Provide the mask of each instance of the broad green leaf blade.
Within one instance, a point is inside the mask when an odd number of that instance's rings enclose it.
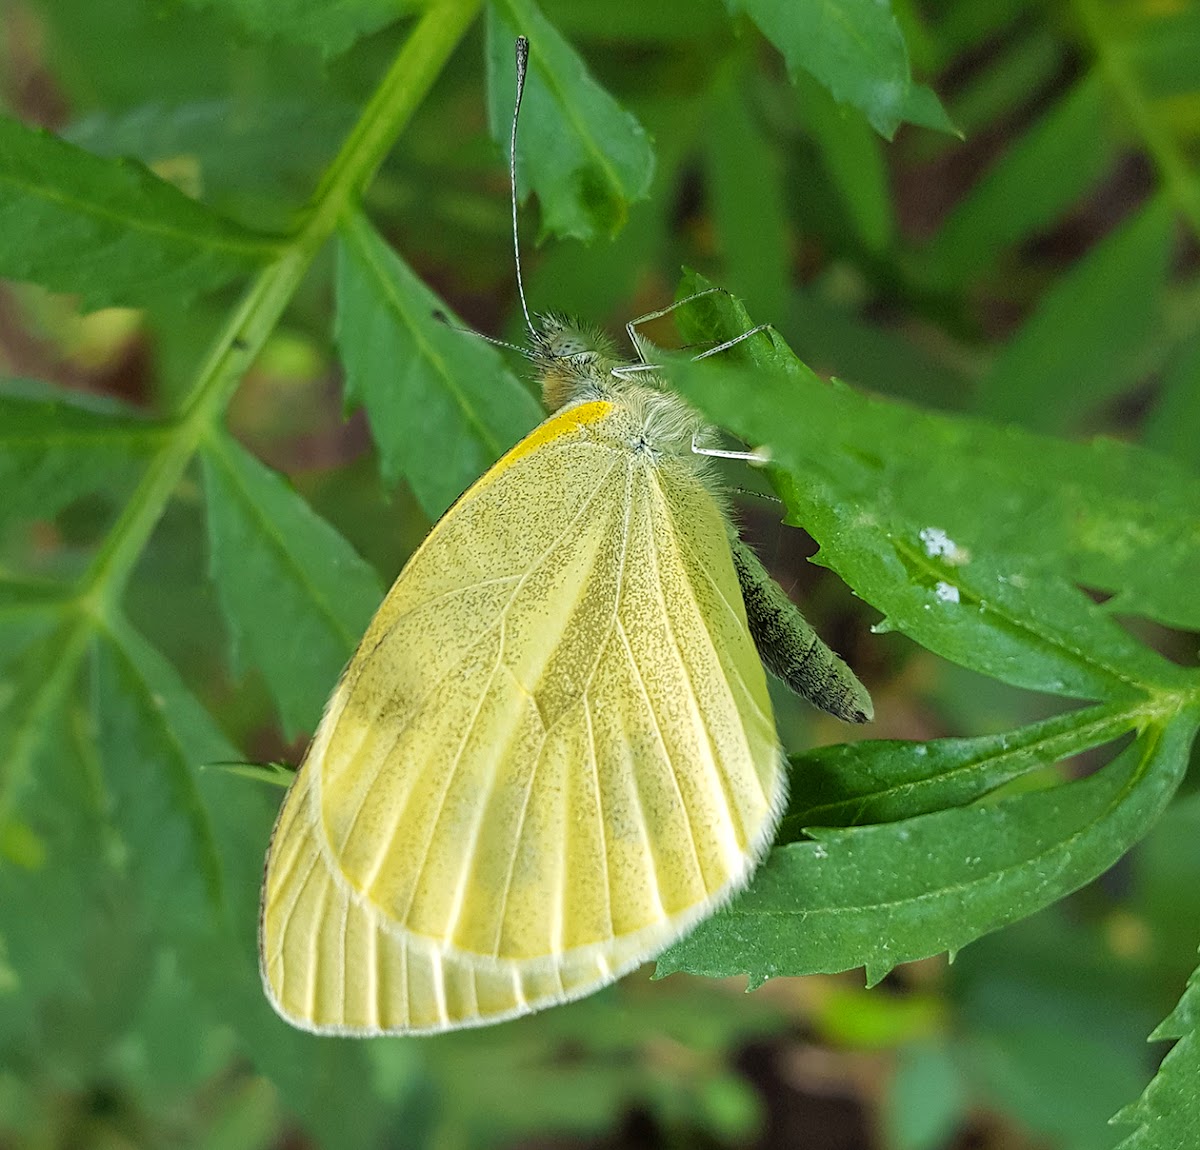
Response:
[[[209,528],[211,572],[235,642],[235,652],[262,670],[277,704],[288,735],[313,728],[341,670],[383,596],[375,573],[334,529],[312,511],[284,480],[223,434],[211,434],[202,455]]]
[[[319,48],[327,55],[338,53],[366,35],[419,8],[419,0],[342,0],[333,4],[328,0],[186,0],[192,7],[219,10],[231,16],[251,32],[266,37],[282,37]]]
[[[802,116],[820,151],[823,164],[836,188],[860,242],[871,252],[881,252],[892,244],[895,232],[888,173],[884,158],[883,146],[862,115],[835,103],[827,90],[812,80],[798,84]]]
[[[251,273],[280,254],[280,242],[226,220],[135,162],[96,157],[49,133],[0,117],[0,274],[80,296],[87,307],[148,304],[160,299],[185,297]]]
[[[1134,383],[1143,367],[1147,345],[1158,333],[1174,238],[1174,210],[1166,196],[1160,196],[1138,211],[1070,270],[1046,295],[979,384],[979,410],[984,414],[1044,431],[1066,431],[1081,413],[1081,399],[1087,412]]]
[[[315,1051],[310,1037],[291,1028],[273,1013],[262,994],[257,958],[258,899],[263,863],[279,793],[220,771],[198,770],[201,763],[230,759],[238,755],[180,679],[174,668],[133,629],[120,622],[111,634],[115,659],[125,663],[131,682],[113,686],[131,688],[133,699],[112,699],[124,713],[140,712],[142,735],[162,746],[171,757],[183,754],[206,811],[210,837],[220,861],[224,905],[221,927],[200,943],[178,947],[179,968],[198,989],[210,1022],[231,1029],[257,1070],[270,1076],[289,1106],[326,1145],[348,1140],[355,1145],[373,1144],[384,1116],[379,1107],[363,1106],[362,1086],[370,1072],[362,1049],[323,1044]],[[157,715],[145,712],[144,700],[151,699]],[[143,764],[147,770],[164,766],[157,760]],[[155,856],[165,863],[175,856],[169,854]]]
[[[872,566],[896,570],[892,541],[879,539],[881,525],[896,519],[905,525],[907,552],[927,550],[919,531],[938,529],[966,555],[998,554],[1033,572],[1054,571],[1086,586],[1114,593],[1105,610],[1146,615],[1171,626],[1200,629],[1200,598],[1195,593],[1195,573],[1200,567],[1200,483],[1195,474],[1158,454],[1112,440],[1073,443],[964,417],[948,416],[868,397],[820,381],[778,340],[762,336],[745,342],[723,358],[754,365],[753,372],[703,370],[708,362],[670,369],[693,400],[715,421],[751,443],[777,446],[775,458],[799,476],[805,506],[792,510],[807,515],[810,504],[820,504],[814,526],[822,544],[875,532],[879,553]],[[680,311],[685,338],[692,344],[729,339],[754,325],[734,300],[714,294]],[[1095,614],[1060,586],[1054,594],[1085,620]],[[686,277],[680,295],[708,286],[702,276]],[[856,588],[873,603],[872,589]],[[1116,634],[1117,650],[1128,641]],[[1165,679],[1175,673],[1163,665]]]
[[[1105,884],[1105,889],[1086,893],[1075,905],[1060,904],[963,951],[948,974],[955,1003],[955,1019],[970,1020],[955,1030],[958,1055],[977,1093],[1023,1126],[1042,1145],[1060,1150],[1113,1150],[1121,1135],[1107,1124],[1117,1100],[1135,1097],[1148,1076],[1144,1037],[1159,1008],[1153,967],[1114,953],[1113,919],[1094,919],[1084,907],[1106,899],[1114,884]]]
[[[606,42],[618,36],[622,43],[646,47],[672,47],[682,42],[701,40],[711,43],[720,41],[728,36],[729,22],[719,0],[663,0],[651,6],[638,0],[614,0],[603,5],[555,4],[555,14],[558,25],[565,35],[581,43]]]
[[[174,3],[168,16],[143,0],[108,0],[101,6],[90,0],[30,0],[45,34],[46,61],[70,108],[78,114],[99,107],[114,111],[139,107],[153,102],[172,103],[199,98],[216,98],[229,92],[232,39],[229,23],[212,11],[190,11]]]
[[[927,1041],[897,1047],[895,1069],[885,1089],[880,1118],[887,1140],[885,1144],[894,1150],[935,1150],[952,1144],[956,1132],[969,1118],[971,1099],[971,1083],[959,1052],[947,1041]]]
[[[947,410],[962,409],[969,380],[958,365],[948,364],[943,357],[898,331],[876,325],[827,296],[818,286],[795,290],[786,330],[804,360],[826,371],[836,364],[839,373],[851,382],[897,398],[909,398]]]
[[[25,580],[0,577],[0,673],[12,661],[16,660],[26,647],[44,634],[66,612],[73,608],[73,588],[53,581]]]
[[[1036,5],[1037,0],[993,0],[988,5],[966,4],[947,5],[939,11],[937,21],[938,41],[946,57],[942,59],[941,66],[945,66],[949,59],[971,48],[980,46],[990,41],[1004,41],[1016,25],[1019,29],[1022,15]]]
[[[1132,859],[1130,895],[1129,902],[1134,913],[1148,927],[1154,940],[1154,952],[1163,969],[1186,975],[1196,963],[1197,925],[1200,921],[1200,791],[1177,798]],[[1161,1015],[1161,999],[1157,1006]]]
[[[96,491],[121,492],[131,485],[161,434],[160,426],[121,404],[91,396],[63,391],[38,382],[4,381],[0,383],[0,489],[5,493],[0,503],[0,523],[33,518],[49,519],[79,496]]]
[[[1118,142],[1111,131],[1106,89],[1098,76],[1088,75],[1037,123],[1016,139],[1007,153],[981,178],[949,216],[921,258],[932,275],[953,282],[982,274],[1004,250],[1041,228],[1049,226],[1101,179],[1115,161]]]
[[[96,769],[102,781],[108,815],[128,854],[128,870],[136,885],[140,913],[159,936],[192,939],[212,934],[223,921],[222,868],[207,810],[202,799],[194,756],[216,747],[191,746],[166,719],[166,701],[127,650],[105,635],[98,636],[91,654],[91,728]]]
[[[529,67],[518,138],[517,189],[522,200],[533,189],[541,207],[543,232],[589,241],[600,236],[613,237],[624,225],[630,204],[647,197],[654,171],[654,152],[642,125],[593,80],[581,59],[531,0],[495,0],[487,10],[487,71],[488,115],[491,134],[507,155],[515,94],[514,42],[519,32],[530,41]]]
[[[1196,1032],[1200,1025],[1200,967],[1190,976],[1185,993],[1170,1015],[1155,1029],[1151,1036],[1151,1041],[1157,1041],[1175,1039],[1181,1040]]]
[[[103,824],[104,800],[89,755],[86,709],[79,695],[77,665],[67,674],[55,676],[60,657],[72,646],[73,617],[55,625],[47,619],[37,631],[17,635],[7,627],[0,628],[0,660],[4,689],[0,696],[0,934],[5,962],[19,979],[19,991],[30,997],[56,994],[71,984],[84,961],[98,878],[111,864],[113,843]]]
[[[175,828],[185,838],[192,834],[199,865],[190,882],[206,884],[203,894],[218,901],[208,925],[212,933],[233,929],[252,941],[256,911],[259,878],[253,868],[261,862],[273,815],[273,795],[205,768],[206,763],[236,759],[239,754],[179,676],[175,668],[126,621],[118,618],[97,642],[99,670],[94,677],[93,703],[103,766],[111,773],[132,769],[119,761],[120,744],[108,741],[124,727],[131,738],[130,751],[140,745],[152,752],[120,786],[136,785],[142,773],[154,770],[166,775],[161,788],[178,792],[181,800],[174,816],[181,824]],[[181,846],[163,853],[154,849],[154,826],[133,824],[125,833],[133,844],[141,841],[146,854],[162,862],[170,859]],[[145,813],[147,800],[132,795],[129,800],[142,809],[118,815],[126,823]],[[113,706],[114,715],[100,714],[100,704]]]
[[[941,656],[1018,686],[1078,698],[1138,698],[1150,684],[1179,685],[1184,673],[1134,640],[1085,595],[1050,568],[1044,558],[990,551],[969,505],[956,504],[952,494],[956,468],[970,468],[978,462],[965,456],[941,458],[933,441],[866,441],[863,424],[851,418],[840,430],[852,429],[860,441],[840,454],[836,442],[820,434],[836,427],[839,390],[812,380],[806,386],[788,386],[789,380],[718,371],[694,363],[671,365],[672,377],[689,397],[718,422],[771,453],[772,482],[788,509],[788,522],[803,526],[822,546],[816,561],[836,571],[858,594],[886,615],[879,629],[899,629]],[[913,514],[916,492],[905,484],[933,484],[929,509],[922,518]],[[907,473],[884,453],[910,452],[916,470]]]
[[[948,112],[969,139],[991,125],[1019,113],[1028,103],[1031,92],[1049,90],[1062,69],[1065,46],[1043,26],[1033,25],[1023,30],[1014,30],[988,54],[988,59],[948,101]],[[939,152],[944,152],[953,144],[948,139],[936,143]]]
[[[745,893],[657,960],[660,976],[680,971],[713,976],[749,975],[752,987],[775,976],[842,971],[863,965],[871,985],[900,963],[958,949],[984,934],[1035,912],[1105,872],[1154,824],[1182,779],[1198,720],[1184,714],[1168,724],[1147,726],[1137,741],[1105,769],[1082,781],[985,805],[943,811],[895,823],[849,829],[812,830],[815,841],[776,847]]]
[[[1195,473],[1200,474],[1200,334],[1194,336],[1179,349],[1163,378],[1158,402],[1148,416],[1143,437],[1145,444],[1170,456]]]
[[[230,97],[199,100],[167,105],[158,100],[123,112],[97,111],[73,123],[63,134],[68,141],[93,153],[108,156],[134,156],[149,165],[176,162],[182,157],[195,164],[208,203],[257,193],[256,207],[282,212],[301,210],[319,175],[353,124],[355,108],[349,102],[306,95],[302,98],[247,99]]]
[[[805,526],[822,545],[815,562],[831,568],[885,615],[876,631],[901,630],[944,657],[1014,685],[1074,698],[1113,699],[1137,697],[1151,685],[1176,686],[1184,680],[1180,670],[1136,641],[1076,587],[1035,560],[978,551],[973,541],[950,538],[936,522],[922,526],[892,514],[885,496],[871,522],[855,521],[864,508],[842,502],[841,483],[822,490],[814,483],[802,491],[794,465],[774,483],[789,510],[788,523]],[[946,556],[936,550],[944,538],[956,553]]]
[[[437,518],[467,486],[544,416],[539,406],[522,384],[508,371],[496,349],[483,340],[435,318],[446,309],[360,215],[347,219],[340,233],[337,282],[337,339],[346,371],[346,401],[365,405],[380,452],[385,479],[393,483],[403,475],[432,520]]]
[[[1126,56],[1137,75],[1138,81],[1152,98],[1161,99],[1177,96],[1193,96],[1200,87],[1200,10],[1193,6],[1183,5],[1156,10],[1146,7],[1138,12],[1143,21],[1132,32],[1127,40],[1119,44],[1119,51]]]
[[[913,83],[903,104],[901,119],[905,122],[962,139],[964,135],[963,131],[950,115],[933,89],[923,85]]]
[[[1019,776],[1109,741],[1137,726],[1140,720],[1138,709],[1107,705],[1061,715],[1004,734],[967,738],[945,738],[922,742],[871,740],[827,746],[792,758],[789,803],[777,838],[792,841],[807,826],[848,826],[895,821],[971,802]]]
[[[713,219],[719,235],[723,264],[729,280],[742,297],[751,301],[756,313],[773,322],[783,322],[791,294],[789,232],[783,173],[764,131],[748,102],[744,73],[728,71],[712,88],[705,140],[705,159]]]
[[[745,12],[784,56],[791,72],[807,71],[829,90],[836,101],[860,107],[878,133],[890,139],[899,125],[913,113],[909,102],[912,85],[907,48],[890,3],[873,0],[725,0],[732,13]],[[930,104],[939,106],[935,97],[916,108],[921,122],[930,121]]]
[[[1192,974],[1183,998],[1170,1016],[1151,1035],[1154,1040],[1177,1039],[1176,1044],[1163,1060],[1155,1076],[1140,1098],[1119,1112],[1112,1120],[1116,1124],[1138,1128],[1121,1142],[1118,1150],[1173,1150],[1200,1145],[1200,1092],[1196,1089],[1200,1080],[1200,968]]]
[[[90,630],[80,619],[74,604],[64,604],[62,611],[28,613],[24,593],[19,589],[3,622],[7,646],[0,648],[0,667],[5,667],[6,679],[0,699],[0,840],[7,843],[10,822],[20,817],[18,813],[26,791],[36,783],[32,775],[56,723],[69,711],[72,716],[84,713],[75,707],[79,665]]]

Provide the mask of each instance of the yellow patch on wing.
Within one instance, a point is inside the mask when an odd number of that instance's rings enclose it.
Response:
[[[426,1031],[498,1021],[592,991],[658,952],[743,883],[769,839],[782,798],[780,758],[762,667],[749,634],[720,512],[699,481],[674,460],[655,467],[611,435],[612,405],[595,403],[554,416],[469,491],[414,556],[389,593],[342,679],[281,813],[268,857],[260,940],[264,982],[279,1012],[309,1030],[357,1034]]]
[[[579,430],[600,422],[611,413],[613,405],[603,399],[576,405],[556,413],[544,421],[500,459],[478,482],[487,484],[495,480],[513,464],[546,444],[561,440],[565,437],[579,434]]]

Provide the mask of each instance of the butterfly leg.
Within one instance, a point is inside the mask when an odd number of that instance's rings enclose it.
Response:
[[[669,314],[680,307],[688,304],[699,298],[716,293],[726,295],[730,294],[725,288],[713,286],[694,293],[672,303],[662,308],[639,316],[627,322],[626,329],[632,345],[643,363],[647,362],[644,355],[642,342],[635,331],[638,326]]]

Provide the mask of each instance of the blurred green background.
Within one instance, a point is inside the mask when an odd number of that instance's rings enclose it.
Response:
[[[654,141],[653,178],[610,240],[540,236],[536,202],[522,210],[527,293],[533,310],[559,309],[620,332],[626,319],[668,303],[685,264],[734,291],[815,369],[877,393],[1074,437],[1102,434],[1139,441],[1200,469],[1200,9],[1182,0],[895,0],[915,78],[934,90],[961,134],[904,124],[890,143],[806,72],[796,75],[750,20],[711,0],[544,0],[542,11]],[[859,974],[774,980],[748,997],[739,983],[636,974],[592,999],[497,1028],[421,1040],[346,1041],[291,1034],[257,1001],[245,1026],[229,1026],[220,966],[164,944],[133,883],[108,882],[99,901],[63,861],[56,898],[19,908],[23,956],[38,955],[41,978],[12,962],[12,915],[0,937],[0,1147],[604,1147],[804,1147],[813,1150],[1101,1150],[1122,1140],[1107,1118],[1142,1091],[1163,1051],[1144,1040],[1180,996],[1200,939],[1200,795],[1186,794],[1127,861],[1067,902],[945,958],[904,966],[868,993]],[[255,5],[147,0],[5,0],[0,55],[7,113],[104,155],[134,155],[189,194],[256,229],[289,228],[409,31],[402,4],[378,5],[371,32],[331,54],[235,17]],[[365,194],[367,214],[418,275],[476,331],[521,341],[511,256],[505,151],[489,136],[482,22],[462,42]],[[324,250],[242,384],[227,415],[234,436],[293,483],[388,582],[430,525],[407,486],[385,486],[362,412],[342,418],[341,370],[332,342],[332,257]],[[767,564],[872,689],[877,715],[869,737],[917,739],[1003,731],[1048,714],[1046,701],[941,661],[898,634],[871,634],[878,615],[807,558],[816,548],[801,530],[781,527],[776,504],[745,491],[738,515]],[[45,380],[158,413],[172,409],[237,297],[234,288],[135,310],[84,311],[77,300],[15,282],[0,287],[0,362],[7,376]],[[306,737],[285,737],[263,677],[234,663],[211,582],[198,476],[171,503],[136,571],[126,603],[134,623],[170,660],[246,759],[299,761]],[[56,577],[78,571],[120,508],[120,486],[7,525],[0,542],[2,568]],[[847,739],[847,729],[778,692],[780,735],[790,751]],[[1195,638],[1141,623],[1144,640],[1194,666]],[[222,793],[268,814],[280,793],[242,779]],[[64,820],[68,836],[119,856],[122,844]],[[916,120],[940,119],[932,95]]]

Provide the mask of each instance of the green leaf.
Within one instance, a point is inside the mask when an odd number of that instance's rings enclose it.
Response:
[[[1175,1039],[1182,1040],[1193,1034],[1200,1026],[1200,967],[1191,974],[1183,997],[1172,1012],[1154,1031],[1151,1036],[1152,1041]]]
[[[1017,137],[1007,152],[992,166],[954,209],[920,258],[938,278],[954,282],[981,276],[1007,248],[1053,222],[1090,190],[1114,164],[1118,147],[1111,130],[1111,118],[1104,86],[1097,75],[1086,76],[1029,130]]]
[[[895,231],[887,173],[882,146],[862,115],[833,101],[827,90],[813,81],[799,83],[802,115],[820,150],[824,166],[836,187],[860,242],[871,252],[881,252],[892,243]]]
[[[104,636],[104,697],[115,708],[132,736],[154,749],[154,769],[171,773],[182,800],[176,817],[185,817],[192,827],[198,856],[210,851],[218,861],[215,885],[211,873],[193,875],[193,883],[207,879],[206,894],[219,897],[219,927],[242,932],[252,943],[261,865],[273,815],[272,797],[220,773],[202,769],[205,763],[235,759],[239,754],[184,683],[175,668],[124,619],[116,619]],[[118,721],[102,714],[97,720],[104,725]],[[110,758],[110,770],[122,767]],[[205,858],[201,871],[210,866]],[[119,755],[118,746],[109,755]]]
[[[887,1086],[881,1118],[888,1135],[887,1145],[895,1150],[938,1150],[950,1143],[957,1128],[969,1113],[969,1092],[959,1052],[943,1044],[921,1043],[908,1045],[897,1052],[897,1066]]]
[[[46,740],[61,726],[68,727],[82,709],[75,707],[79,657],[89,633],[65,602],[61,611],[28,613],[24,595],[18,590],[17,612],[4,622],[8,642],[16,641],[11,656],[0,696],[0,776],[0,839],[4,838],[9,821],[18,817],[27,790],[38,785],[33,772],[43,753]]]
[[[132,1095],[148,1107],[200,1090],[226,1067],[233,1045],[228,1034],[215,1033],[204,1016],[203,1003],[181,973],[176,954],[151,934],[129,938],[125,945],[139,949],[126,964],[138,982],[139,997],[134,1009],[118,1019],[110,1064]],[[112,979],[112,971],[103,974],[95,969],[103,959],[94,955],[92,968],[101,978]]]
[[[865,966],[868,984],[875,984],[897,964],[958,949],[977,938],[1053,902],[1104,872],[1157,820],[1183,777],[1197,721],[1194,716],[1147,727],[1136,742],[1105,769],[1085,780],[996,802],[992,805],[960,808],[878,826],[810,831],[815,841],[776,847],[745,893],[658,959],[659,976],[681,971],[718,977],[747,973],[753,987],[770,977],[838,971]]]
[[[1013,421],[1038,430],[1065,430],[1081,413],[1081,397],[1085,397],[1085,412],[1134,383],[1143,367],[1147,343],[1158,334],[1174,239],[1174,212],[1166,197],[1159,196],[1103,240],[1049,291],[979,384],[979,410],[988,416]]]
[[[613,236],[624,226],[630,204],[647,197],[654,171],[654,152],[639,122],[594,81],[583,62],[531,0],[495,0],[487,9],[487,81],[489,125],[493,139],[502,144],[507,156],[515,94],[514,42],[519,32],[529,37],[529,65],[518,142],[517,187],[522,202],[530,189],[536,192],[542,211],[542,231],[589,241],[599,236]]]
[[[815,561],[836,571],[858,594],[885,614],[877,630],[897,629],[946,658],[1017,686],[1080,698],[1139,698],[1144,683],[1179,684],[1183,673],[1136,642],[1041,557],[985,549],[988,541],[979,529],[978,510],[953,499],[954,469],[975,467],[979,460],[942,453],[934,438],[865,442],[863,423],[849,422],[859,442],[842,456],[820,430],[833,427],[831,397],[839,393],[813,380],[810,387],[787,387],[784,381],[708,372],[703,364],[673,365],[672,376],[690,398],[722,424],[770,451],[772,482],[788,509],[788,522],[804,527],[822,547]],[[916,475],[879,452],[912,454],[923,471]],[[925,516],[912,513],[916,495],[933,496]],[[920,493],[905,485],[933,485]]]
[[[894,821],[969,803],[1024,774],[1112,740],[1139,724],[1138,711],[1109,705],[1060,715],[1015,731],[972,738],[945,738],[922,742],[870,740],[824,747],[791,758],[792,787],[778,838],[794,840],[805,826],[848,826]]]
[[[902,111],[902,121],[955,137],[960,140],[964,138],[964,132],[947,111],[935,91],[927,86],[913,83],[909,89]]]
[[[6,931],[10,955],[18,956],[30,996],[91,995],[94,1004],[114,999],[113,978],[124,976],[106,964],[129,959],[107,951],[143,947],[146,932],[167,931],[194,943],[198,933],[211,937],[223,907],[219,855],[187,754],[192,747],[215,754],[229,747],[223,740],[181,740],[170,723],[177,706],[168,683],[147,678],[127,647],[108,634],[94,643],[91,682],[85,705],[69,684],[40,707],[35,719],[37,736],[28,742],[29,778],[17,797],[19,812],[43,847],[44,861],[0,865],[3,906],[19,918],[19,925]],[[18,706],[24,714],[46,679],[42,659],[60,657],[69,643],[62,632],[53,634],[44,651],[35,651],[14,677],[31,689]],[[12,746],[11,729],[4,732],[4,746]],[[93,974],[105,983],[88,989]]]
[[[1111,1150],[1121,1136],[1106,1125],[1116,1099],[1132,1097],[1145,1080],[1146,1062],[1141,1041],[1155,1014],[1158,988],[1150,966],[1115,947],[1111,918],[1089,915],[1088,907],[1104,901],[1104,883],[1067,905],[1057,905],[964,951],[955,962],[950,978],[955,1004],[956,1057],[972,1083],[976,1103],[998,1108],[1055,1150]]]
[[[1182,95],[1191,97],[1200,87],[1200,10],[1186,4],[1173,11],[1166,8],[1154,13],[1151,8],[1143,8],[1139,15],[1149,16],[1120,47],[1150,96],[1161,99]]]
[[[790,340],[807,362],[818,364],[825,371],[833,364],[847,381],[896,398],[909,398],[947,410],[964,407],[968,379],[959,365],[952,364],[903,332],[873,324],[850,308],[837,302],[816,286],[795,290],[786,328]]]
[[[1031,93],[1048,89],[1063,67],[1063,46],[1058,38],[1039,25],[1006,37],[988,53],[988,59],[948,102],[948,112],[970,139],[994,123],[1017,113],[1028,103]],[[947,150],[953,142],[944,140],[937,142],[941,151]],[[1019,148],[1025,136],[1013,144]]]
[[[1197,925],[1200,921],[1200,790],[1175,801],[1133,857],[1131,902],[1134,913],[1150,929],[1155,955],[1164,969],[1187,974],[1196,963]]]
[[[937,600],[913,598],[895,580],[908,581],[911,567],[917,583],[931,592],[949,569],[967,570],[978,555],[1007,556],[1011,570],[996,569],[975,594],[1019,598],[1012,576],[1047,582],[1046,597],[1034,611],[1053,616],[1061,602],[1065,614],[1051,629],[1083,624],[1107,650],[1125,651],[1153,677],[1174,679],[1172,668],[1131,652],[1128,640],[1097,621],[1097,612],[1066,587],[1042,576],[1049,571],[1115,595],[1105,610],[1146,615],[1170,626],[1200,628],[1200,601],[1195,594],[1195,571],[1200,568],[1200,482],[1194,474],[1155,453],[1106,439],[1080,444],[866,397],[820,381],[777,339],[761,335],[719,358],[755,364],[754,371],[737,371],[711,361],[670,367],[673,379],[710,418],[754,444],[771,446],[774,460],[797,478],[787,492],[799,501],[790,510],[824,547],[859,548],[852,587],[888,612],[891,604],[874,596],[897,592],[910,599],[908,615],[934,615]],[[718,342],[748,330],[754,323],[734,301],[718,293],[680,310],[684,336],[691,343]],[[928,528],[942,531],[958,550],[932,564],[920,532]],[[689,276],[680,288],[683,296],[707,285],[703,277]],[[944,562],[954,557],[970,560],[964,565]]]
[[[0,674],[6,673],[9,666],[18,662],[27,648],[44,639],[49,631],[58,624],[64,611],[70,604],[70,590],[56,583],[0,578]],[[16,690],[13,679],[0,678],[0,714],[9,707]]]
[[[1143,437],[1145,444],[1173,458],[1196,473],[1200,473],[1200,334],[1196,334],[1179,349],[1165,372],[1158,401],[1148,416]]]
[[[915,109],[909,104],[912,87],[907,48],[890,4],[871,0],[725,0],[731,12],[744,11],[784,56],[791,72],[807,71],[831,92],[835,100],[860,108],[879,133],[890,140],[898,126],[914,110],[922,123],[930,119],[931,102],[927,99]]]
[[[171,936],[212,934],[224,916],[221,865],[198,783],[195,755],[214,749],[186,744],[164,714],[167,702],[127,649],[103,635],[93,647],[91,703],[96,768],[103,782],[108,816],[129,853],[128,867],[137,882],[140,910],[156,930]]]
[[[747,86],[744,75],[729,73],[713,85],[705,142],[705,156],[714,221],[719,234],[724,267],[730,282],[743,297],[753,302],[756,313],[773,322],[783,322],[791,292],[789,226],[782,175],[777,159],[760,123],[747,103]]]
[[[242,763],[229,761],[222,761],[202,764],[204,769],[226,771],[233,775],[258,783],[263,783],[286,790],[295,780],[297,769],[295,765],[278,762],[263,764]]]
[[[719,0],[663,0],[650,6],[641,0],[612,0],[604,5],[556,3],[554,14],[558,25],[565,34],[582,43],[618,39],[622,42],[648,46],[672,45],[700,38],[713,42],[728,37],[729,20]]]
[[[340,52],[359,39],[419,7],[418,0],[341,0],[335,4],[327,0],[186,0],[193,7],[220,10],[230,15],[251,32],[264,36],[277,36],[320,47],[328,56]]]
[[[317,516],[284,480],[227,437],[216,432],[207,439],[202,456],[209,525],[211,572],[235,642],[235,655],[247,658],[264,673],[289,735],[312,729],[341,671],[383,596],[376,574],[329,524]]]
[[[96,772],[87,727],[87,710],[79,696],[77,674],[56,678],[60,656],[70,646],[73,618],[24,636],[18,654],[6,662],[0,700],[0,911],[0,930],[5,960],[20,981],[22,992],[32,998],[74,987],[86,958],[86,941],[94,914],[94,898],[112,865],[112,841],[103,824],[104,797]],[[0,651],[9,654],[14,636],[5,627]]]
[[[343,225],[340,235],[337,283],[337,340],[346,369],[346,401],[365,404],[381,454],[384,477],[391,483],[403,475],[431,519],[436,519],[464,489],[544,416],[535,399],[507,369],[494,347],[468,332],[455,330],[436,316],[446,309],[360,215],[353,215]]]
[[[112,160],[95,156],[49,134],[0,116],[0,273],[10,278],[31,280],[54,290],[77,293],[90,308],[114,304],[146,304],[165,297],[176,298],[214,288],[262,267],[280,252],[279,240],[238,226],[191,199],[135,161]]]
[[[989,41],[1004,40],[1004,32],[1017,22],[1023,13],[1033,5],[1036,0],[993,0],[989,4],[957,3],[939,6],[937,14],[937,38],[946,53],[955,54]]]
[[[116,402],[26,381],[0,381],[0,489],[5,492],[0,504],[0,523],[33,518],[48,519],[81,495],[97,491],[121,492],[130,486],[161,434],[161,426]]]
[[[68,141],[90,152],[107,156],[133,156],[147,164],[193,162],[208,202],[254,192],[285,201],[284,209],[298,210],[310,195],[317,176],[353,122],[355,107],[341,100],[279,97],[273,100],[217,98],[165,106],[158,101],[118,113],[98,111],[72,124],[63,134]]]
[[[219,931],[210,931],[205,941],[178,947],[180,968],[197,989],[209,1023],[234,1029],[245,1052],[261,1073],[269,1074],[289,1106],[326,1145],[346,1139],[359,1146],[373,1142],[386,1112],[378,1105],[364,1105],[363,1085],[370,1077],[362,1049],[337,1043],[314,1046],[310,1037],[286,1025],[271,1010],[262,993],[257,963],[258,891],[277,796],[220,771],[194,771],[198,764],[236,757],[236,753],[169,664],[129,626],[120,623],[112,631],[114,662],[125,665],[127,680],[114,679],[111,685],[119,692],[130,691],[132,698],[108,697],[125,716],[138,716],[131,730],[144,748],[156,745],[172,760],[186,762],[203,804],[210,840],[221,863],[223,904]],[[157,853],[137,860],[140,866],[172,856]],[[145,770],[164,769],[161,759],[143,764]],[[150,843],[136,835],[132,842],[145,848]]]
[[[89,0],[30,0],[45,34],[46,63],[75,115],[100,107],[110,111],[137,107],[153,102],[173,103],[200,98],[217,98],[227,93],[231,77],[231,50],[235,50],[228,21],[218,17],[215,11],[190,11],[175,3],[165,19],[163,9],[143,0],[107,0],[102,7]],[[241,61],[247,62],[250,55],[242,44]],[[312,72],[311,53],[302,63]]]
[[[1138,1128],[1120,1143],[1119,1150],[1169,1150],[1200,1145],[1200,1093],[1196,1090],[1200,1077],[1200,968],[1192,974],[1183,997],[1174,1011],[1153,1033],[1152,1040],[1177,1039],[1176,1044],[1163,1060],[1155,1076],[1140,1098],[1122,1110],[1112,1119],[1114,1123]]]

